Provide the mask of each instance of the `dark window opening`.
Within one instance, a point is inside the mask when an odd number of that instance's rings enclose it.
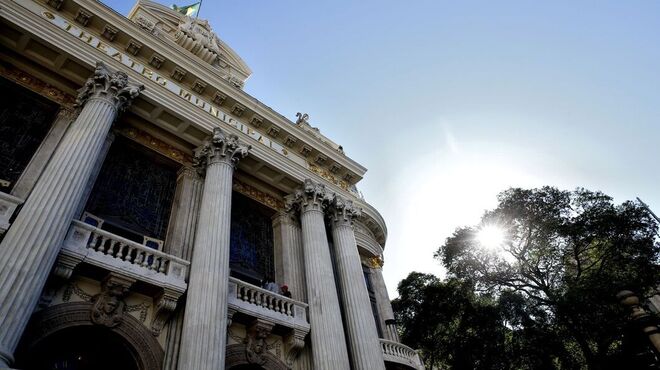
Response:
[[[0,101],[0,191],[9,193],[46,136],[54,120],[59,107],[56,103],[50,101],[18,85],[0,77],[0,90],[2,97]]]
[[[86,211],[103,220],[102,229],[136,242],[143,243],[143,236],[164,240],[176,186],[177,164],[122,137],[117,137],[111,146],[93,189],[86,207]]]
[[[375,290],[374,290],[371,278],[371,272],[364,266],[362,266],[363,270],[364,277],[368,292],[371,305],[372,312],[375,322],[379,338],[384,338],[382,329],[376,297]]]
[[[243,281],[259,286],[264,279],[268,277],[274,278],[273,243],[272,215],[274,211],[234,191],[232,197],[230,251],[230,261],[231,275]]]

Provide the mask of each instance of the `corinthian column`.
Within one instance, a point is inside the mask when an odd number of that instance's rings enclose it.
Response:
[[[324,209],[329,200],[324,186],[306,179],[302,188],[297,190],[288,201],[288,208],[296,207],[300,209],[300,213],[307,294],[309,309],[309,316],[311,328],[310,332],[314,369],[321,370],[349,369],[349,364],[339,304],[324,220]]]
[[[37,302],[51,268],[58,254],[60,247],[106,136],[118,114],[123,111],[140,92],[144,86],[129,85],[127,75],[122,72],[110,73],[102,63],[98,61],[94,74],[78,93],[77,105],[82,108],[76,120],[72,123],[5,237],[0,246],[0,367],[8,366],[21,335]]]
[[[344,312],[349,351],[351,355],[351,369],[358,370],[385,369],[384,361],[365,281],[352,225],[353,220],[360,215],[360,210],[353,205],[352,201],[346,200],[336,194],[329,208],[334,246],[337,275],[342,304]]]
[[[180,353],[179,370],[224,369],[227,321],[227,304],[230,245],[230,225],[232,190],[232,178],[235,167],[240,159],[246,157],[251,146],[240,145],[237,135],[226,136],[220,128],[215,128],[211,140],[207,141],[196,156],[197,167],[206,172],[202,200],[194,245]]]

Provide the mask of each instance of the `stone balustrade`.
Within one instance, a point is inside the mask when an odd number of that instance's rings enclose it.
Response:
[[[303,330],[305,333],[309,331],[310,325],[307,320],[307,304],[283,296],[253,285],[232,277],[229,277],[229,287],[228,304],[230,308],[247,315],[274,323],[289,328]]]
[[[73,259],[79,262],[85,262],[115,272],[119,272],[137,280],[143,281],[159,287],[167,288],[184,293],[187,285],[185,281],[189,262],[92,226],[74,219],[70,227],[62,248],[61,255],[67,256],[69,260]]]
[[[0,192],[0,236],[9,229],[10,224],[10,220],[17,207],[23,203],[23,200],[21,199],[6,193]]]
[[[387,340],[381,338],[380,341],[384,359],[387,362],[392,362],[408,366],[414,369],[423,370],[424,366],[418,353],[413,349],[401,343]]]

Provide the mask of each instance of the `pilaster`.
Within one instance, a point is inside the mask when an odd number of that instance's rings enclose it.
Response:
[[[280,283],[285,284],[289,287],[293,299],[305,302],[307,302],[307,297],[305,280],[304,261],[301,230],[299,218],[295,214],[296,212],[282,210],[273,216],[274,247],[275,251],[274,255],[275,263],[275,280]]]
[[[93,75],[79,92],[77,102],[80,112],[65,134],[20,212],[6,234],[0,246],[0,329],[0,367],[7,366],[13,361],[12,355],[36,305],[49,273],[54,263],[70,223],[106,136],[118,114],[128,107],[132,100],[138,96],[143,86],[129,85],[127,75],[121,71],[112,73],[99,61]]]

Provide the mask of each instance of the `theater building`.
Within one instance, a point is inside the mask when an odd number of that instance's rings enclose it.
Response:
[[[0,368],[35,369],[125,369],[129,370],[282,369],[423,369],[417,352],[400,343],[381,270],[387,233],[385,221],[355,188],[367,170],[344,153],[343,148],[311,126],[305,113],[288,119],[242,90],[251,70],[241,58],[215,34],[206,20],[190,18],[154,2],[139,0],[126,18],[94,0],[4,0],[0,5],[0,325]],[[280,289],[287,284],[290,295]]]

